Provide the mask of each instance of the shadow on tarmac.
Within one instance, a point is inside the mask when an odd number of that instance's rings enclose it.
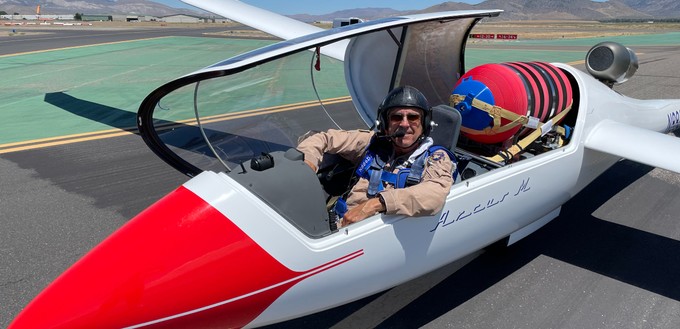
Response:
[[[45,102],[78,116],[116,128],[129,131],[138,134],[136,127],[136,114],[128,111],[105,105],[77,98],[62,92],[55,92],[51,93],[46,93],[44,97]]]
[[[203,132],[215,149],[219,150],[221,158],[236,163],[248,160],[264,152],[283,151],[289,149],[293,142],[283,143],[272,142],[272,140],[285,141],[285,134],[278,132],[276,127],[267,126],[267,121],[256,117],[249,117],[236,120],[224,120],[205,125],[202,132],[198,125],[154,119],[154,129],[157,134],[159,141],[165,145],[165,149],[154,149],[155,153],[164,160],[170,159],[169,163],[181,172],[196,171],[193,166],[201,170],[223,171],[224,167],[216,159],[215,153],[209,147],[204,138]],[[63,92],[46,93],[43,101],[75,115],[119,129],[139,135],[136,124],[137,114],[132,112],[74,97]],[[189,164],[177,163],[174,153]],[[234,149],[242,153],[236,154],[229,153]],[[252,152],[243,154],[242,150],[249,150]]]

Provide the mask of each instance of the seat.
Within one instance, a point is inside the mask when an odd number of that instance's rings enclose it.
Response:
[[[434,145],[442,146],[453,152],[455,151],[461,128],[462,121],[462,117],[459,111],[454,108],[444,104],[432,107],[432,119],[435,123],[429,136],[433,139]],[[451,160],[457,163],[456,171],[454,174],[454,183],[460,182],[462,175],[460,175],[467,166],[470,160],[469,157],[456,154],[455,158]]]
[[[454,108],[444,104],[438,105],[432,108],[432,121],[434,121],[436,125],[432,129],[430,136],[433,140],[435,145],[443,146],[452,151],[454,151],[459,137],[462,119],[460,112]]]

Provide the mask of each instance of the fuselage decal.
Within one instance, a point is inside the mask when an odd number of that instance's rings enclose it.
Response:
[[[680,110],[676,110],[668,114],[667,117],[668,122],[667,125],[667,132],[671,132],[676,130],[676,129],[680,128]]]
[[[235,302],[270,291],[274,290],[281,287],[285,287],[284,292],[295,284],[309,277],[323,272],[352,260],[363,255],[365,250],[361,249],[354,252],[313,268],[306,271],[300,272],[298,276],[277,283],[243,295],[210,305],[193,310],[178,314],[155,320],[127,327],[125,328],[139,328],[153,325],[168,321],[215,308],[231,303]]]
[[[451,210],[444,211],[437,222],[434,228],[429,231],[434,233],[439,227],[444,227],[457,222],[471,217],[488,209],[510,200],[515,197],[517,197],[524,193],[528,192],[532,189],[529,185],[530,181],[530,176],[529,178],[523,179],[517,190],[511,190],[488,199],[484,202],[481,202],[460,211],[451,212]]]

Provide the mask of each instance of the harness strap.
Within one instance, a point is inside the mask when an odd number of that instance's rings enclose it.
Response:
[[[428,156],[438,150],[442,150],[447,153],[452,162],[456,162],[455,156],[451,151],[446,148],[442,146],[437,145],[429,148],[424,156],[419,157],[413,164],[410,169],[406,182],[407,186],[413,185],[418,183],[422,180],[422,176],[424,169],[425,165],[425,161]],[[457,176],[457,171],[454,171],[453,175],[454,181]]]
[[[376,195],[383,190],[382,179],[383,169],[381,168],[379,169],[375,169],[369,170],[369,185],[367,190],[367,194],[371,197]]]
[[[370,197],[376,196],[379,192],[383,190],[383,186],[381,181],[382,177],[383,169],[386,163],[384,161],[379,155],[375,154],[371,154],[373,158],[368,168],[369,180],[369,184],[367,192]]]
[[[500,152],[505,153],[505,156],[499,154],[488,159],[495,162],[500,162],[507,161],[524,150],[528,146],[538,138],[553,130],[564,136],[566,132],[564,128],[560,127],[554,127],[552,123],[559,121],[566,116],[571,109],[573,104],[573,100],[569,106],[549,120],[545,124],[541,124],[537,129],[507,149]],[[509,159],[505,158],[509,156]]]
[[[471,99],[465,96],[456,94],[450,95],[450,104],[454,107],[458,104],[465,101],[469,103],[474,107],[486,112],[493,118],[494,126],[479,130],[461,127],[461,131],[468,134],[477,135],[491,135],[507,131],[519,125],[522,125],[535,130],[506,150],[502,150],[499,154],[488,159],[495,162],[504,162],[508,161],[521,152],[538,138],[553,130],[564,137],[568,133],[563,127],[553,126],[555,122],[559,121],[566,116],[571,109],[573,104],[573,100],[565,109],[550,119],[545,123],[540,122],[538,118],[522,115],[512,112],[501,107],[490,104],[475,98]],[[512,121],[501,126],[500,122],[501,118]]]
[[[537,128],[539,122],[538,118],[518,114],[498,106],[490,104],[475,98],[470,99],[466,96],[455,94],[451,94],[449,101],[451,106],[454,107],[460,103],[466,101],[470,102],[470,105],[486,112],[493,118],[493,126],[480,130],[473,129],[465,127],[461,127],[461,131],[474,135],[494,135],[508,131],[518,126],[523,125],[533,129]],[[511,121],[505,125],[501,125],[501,118]]]
[[[371,197],[375,196],[384,189],[383,183],[388,183],[392,185],[396,188],[402,188],[417,184],[421,181],[423,172],[425,167],[425,162],[429,155],[438,150],[442,150],[446,152],[451,160],[455,163],[455,155],[449,150],[442,146],[431,146],[417,157],[413,162],[409,168],[404,168],[395,173],[383,170],[385,164],[376,156],[370,153],[366,157],[361,163],[366,164],[370,162],[370,166],[363,165],[357,171],[358,176],[369,180],[369,184],[367,190],[367,194]],[[456,179],[458,171],[454,171],[453,178]]]

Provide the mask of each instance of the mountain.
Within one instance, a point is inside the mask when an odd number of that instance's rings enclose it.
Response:
[[[77,13],[90,14],[105,14],[109,15],[116,14],[148,15],[161,16],[184,13],[184,14],[199,15],[203,12],[186,9],[177,9],[154,2],[145,0],[38,0],[0,0],[0,11],[4,11],[8,13],[16,13],[26,15],[34,14],[36,10],[36,5],[40,4],[41,8],[41,14],[73,14]]]
[[[582,20],[599,20],[617,18],[652,18],[650,14],[631,8],[621,1],[613,0],[602,2],[596,2],[589,0],[573,0],[569,1],[559,0],[488,0],[476,5],[466,5],[466,9],[501,9],[505,12],[501,14],[500,19],[509,20],[550,20],[559,19]],[[452,2],[448,2],[435,6],[426,9],[420,12],[429,12],[437,10],[457,10],[461,8],[460,3]]]
[[[632,8],[637,10],[651,15],[656,18],[680,18],[680,2],[676,0],[622,0],[623,3]]]
[[[344,10],[322,15],[309,15],[305,14],[289,15],[289,17],[299,20],[308,22],[315,21],[331,21],[336,18],[358,17],[367,20],[399,15],[403,14],[405,12],[387,8],[360,8],[358,9]]]
[[[350,10],[315,16],[307,15],[297,15],[291,16],[305,21],[324,20],[331,20],[335,17],[358,17],[366,19],[372,19],[395,15],[424,13],[442,11],[493,9],[500,9],[505,10],[498,19],[503,20],[585,20],[636,19],[680,18],[680,1],[676,0],[609,0],[604,2],[587,0],[487,0],[475,5],[458,2],[445,2],[419,11],[395,11],[384,8],[366,8]]]

